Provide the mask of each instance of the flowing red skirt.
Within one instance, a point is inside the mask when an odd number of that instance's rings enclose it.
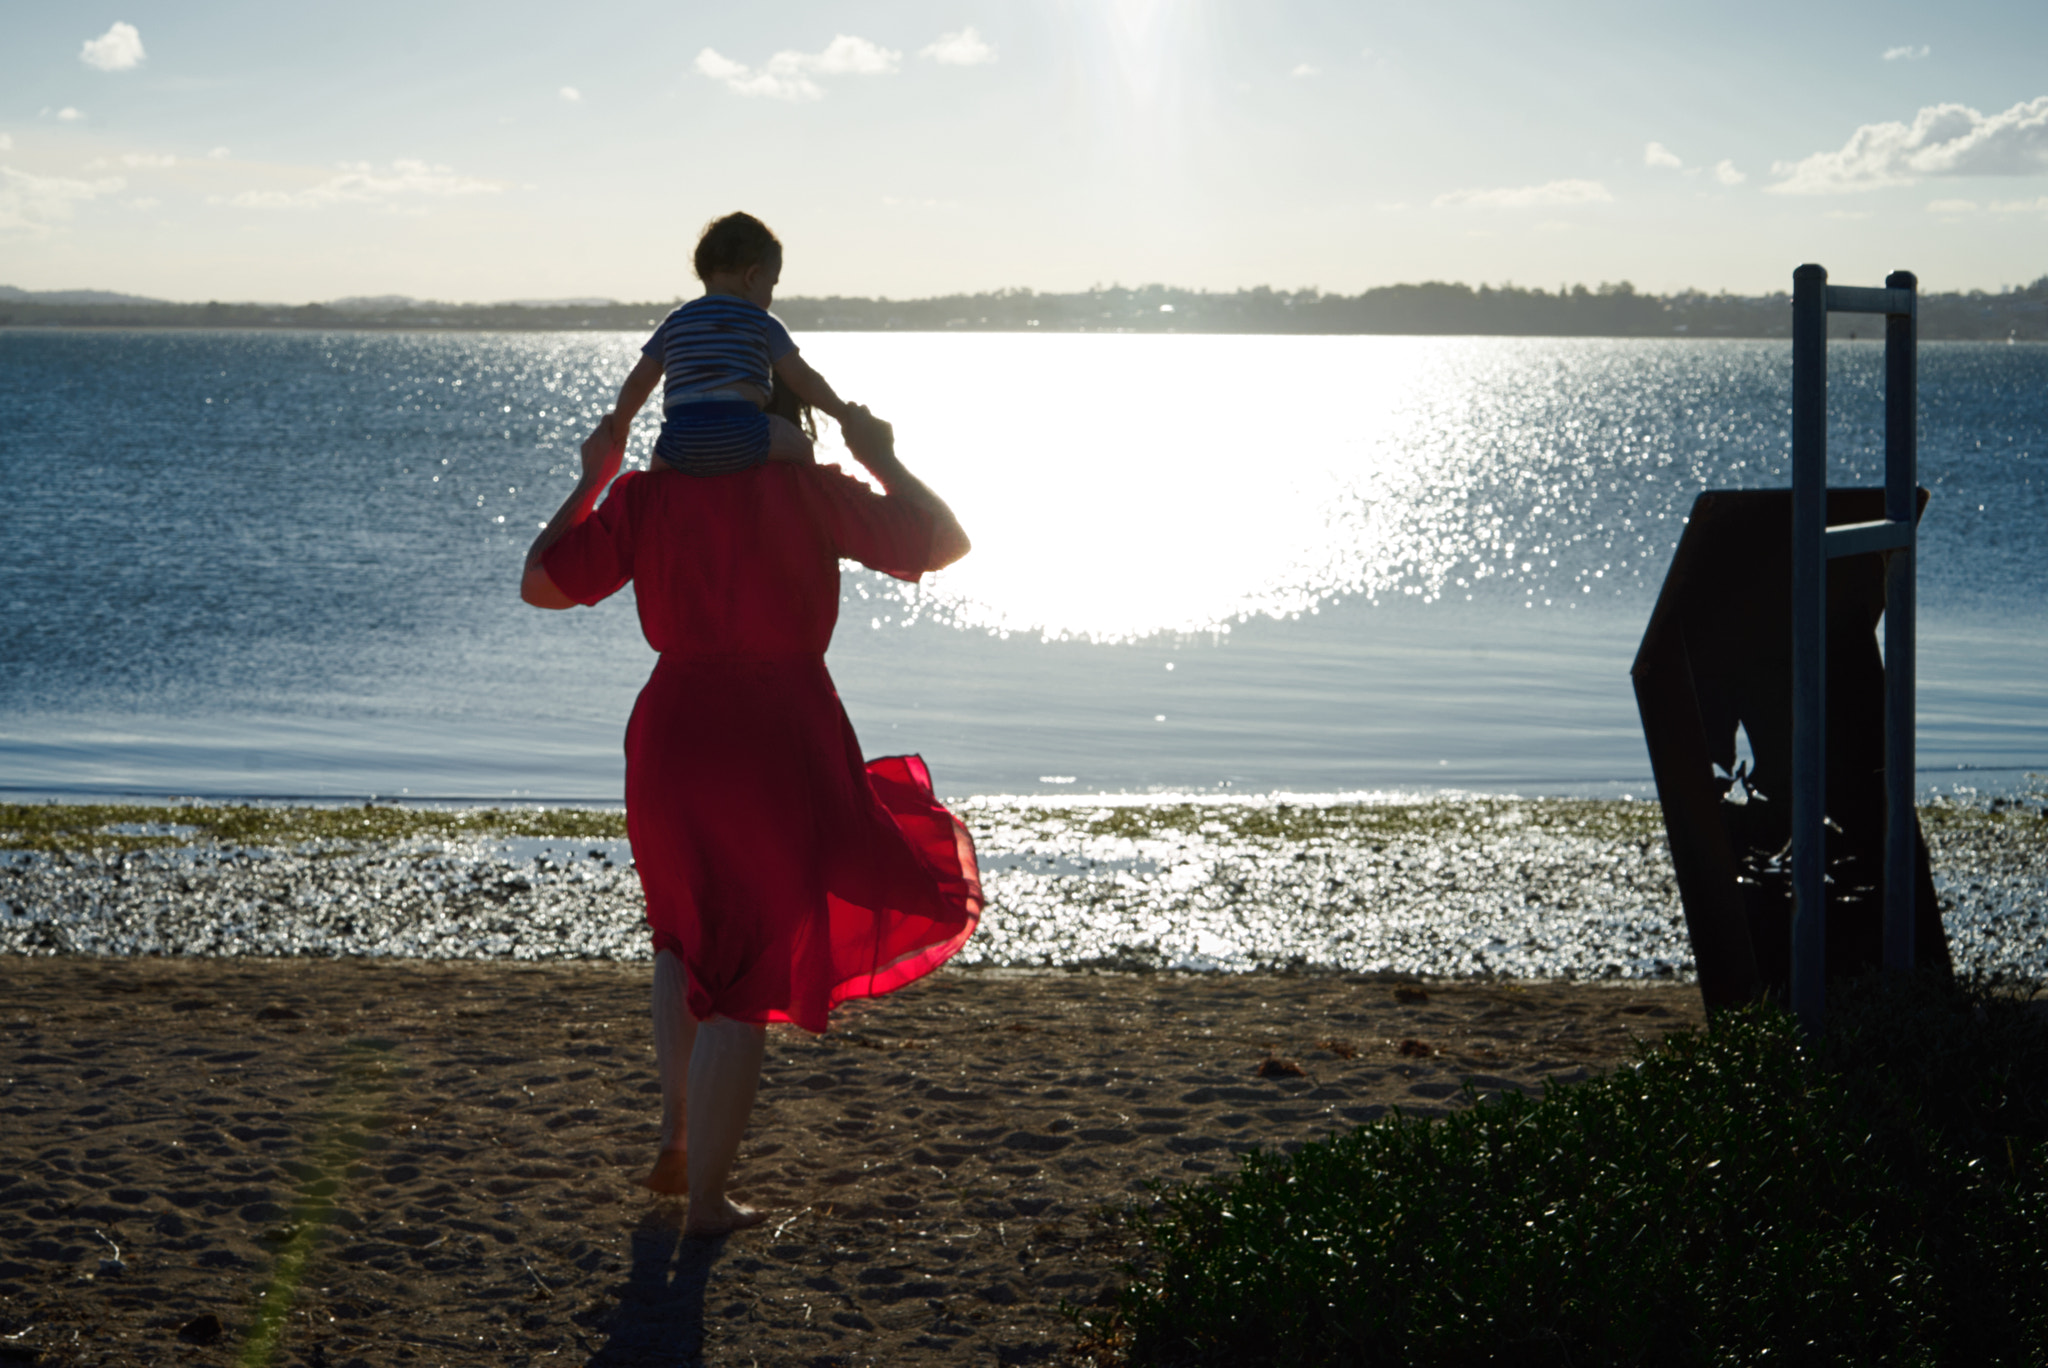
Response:
[[[849,999],[885,994],[928,973],[956,952],[977,926],[983,900],[972,841],[964,826],[935,798],[928,771],[918,756],[888,757],[866,764],[822,660],[679,660],[665,655],[639,698],[626,734],[628,829],[656,946],[677,952],[687,971],[692,1015],[752,1022],[788,1021],[813,1032],[825,1031],[829,1008]]]

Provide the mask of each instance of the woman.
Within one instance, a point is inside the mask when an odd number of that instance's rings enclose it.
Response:
[[[758,1082],[767,1021],[785,1021],[821,1033],[836,1002],[888,992],[936,968],[972,934],[982,906],[976,862],[966,829],[936,801],[921,760],[901,756],[866,766],[822,660],[839,608],[840,557],[911,581],[966,554],[970,542],[945,504],[896,460],[890,426],[857,409],[845,427],[850,450],[887,491],[881,495],[836,468],[771,462],[736,474],[701,479],[675,472],[617,474],[624,437],[608,416],[582,447],[582,478],[528,553],[521,590],[525,602],[553,610],[594,603],[633,582],[643,632],[661,657],[637,701],[626,733],[628,830],[655,944],[654,1031],[664,1104],[662,1150],[645,1186],[691,1196],[684,1233],[711,1237],[764,1220],[725,1193]]]

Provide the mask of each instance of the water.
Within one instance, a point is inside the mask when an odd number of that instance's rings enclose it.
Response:
[[[830,664],[868,751],[925,753],[945,794],[1441,790],[1646,794],[1651,786],[1626,671],[1690,502],[1701,488],[1787,484],[1788,349],[1768,342],[824,334],[799,340],[835,386],[895,420],[905,460],[948,498],[977,543],[969,559],[918,588],[851,570]],[[515,597],[522,549],[569,485],[576,441],[609,402],[640,340],[623,336],[133,333],[0,332],[0,464],[9,488],[10,553],[0,571],[0,787],[16,793],[616,801],[624,718],[651,664],[626,593],[594,610],[540,614]],[[1925,787],[2008,788],[2048,760],[2048,575],[2039,553],[2048,500],[2048,347],[1945,343],[1922,348],[1922,480],[1934,493],[1923,527],[1921,753]],[[1881,378],[1876,344],[1836,344],[1831,351],[1833,480],[1878,482]]]

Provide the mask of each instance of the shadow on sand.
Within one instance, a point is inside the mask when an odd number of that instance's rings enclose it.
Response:
[[[614,1309],[593,1315],[586,1325],[609,1332],[609,1339],[588,1361],[590,1368],[627,1368],[639,1365],[693,1365],[701,1362],[704,1340],[704,1303],[712,1268],[726,1247],[727,1239],[682,1239],[683,1208],[679,1203],[663,1203],[646,1214],[631,1238],[631,1265]]]

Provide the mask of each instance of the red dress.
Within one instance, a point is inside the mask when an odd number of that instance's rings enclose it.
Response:
[[[786,1021],[822,1033],[833,1004],[888,992],[927,973],[953,954],[976,927],[983,901],[973,847],[965,827],[937,801],[921,759],[895,756],[867,764],[823,662],[839,609],[841,556],[913,582],[931,565],[931,515],[874,491],[835,468],[770,462],[741,473],[703,479],[672,472],[622,475],[597,510],[547,551],[542,562],[552,582],[578,603],[593,604],[633,581],[642,631],[661,657],[637,701],[626,734],[628,829],[656,947],[676,950],[688,972],[690,1010],[700,1020],[716,1015],[747,1022]]]

